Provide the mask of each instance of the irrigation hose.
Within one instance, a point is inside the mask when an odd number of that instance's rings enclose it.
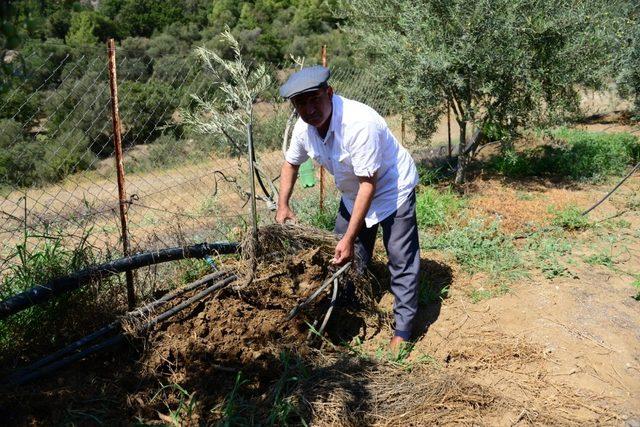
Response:
[[[156,308],[185,293],[206,284],[229,273],[227,272],[217,272],[205,276],[200,279],[173,292],[165,295],[161,298],[127,313],[120,319],[80,339],[57,351],[39,360],[34,363],[15,372],[12,376],[19,376],[44,366],[72,352],[89,343],[114,331],[122,324],[122,320],[144,315]]]
[[[126,335],[122,333],[117,335],[91,347],[26,374],[14,377],[9,377],[5,382],[12,385],[21,385],[49,374],[74,362],[107,348],[120,344],[126,340]],[[136,328],[136,332],[143,332],[183,310],[193,303],[202,299],[217,290],[231,283],[237,279],[236,275],[225,278],[221,281],[216,283],[178,305],[149,320]]]
[[[582,215],[585,216],[609,198],[626,180],[632,176],[634,172],[640,168],[640,161],[618,184],[601,199],[595,204],[588,209],[583,212]]]
[[[107,277],[130,270],[166,262],[189,258],[201,258],[213,253],[226,254],[237,253],[239,249],[239,243],[221,242],[214,243],[203,243],[185,247],[177,247],[142,253],[90,267],[76,272],[68,276],[56,278],[44,284],[39,285],[6,299],[0,302],[0,321],[10,316],[35,305],[46,302],[57,296],[77,289],[90,281]]]

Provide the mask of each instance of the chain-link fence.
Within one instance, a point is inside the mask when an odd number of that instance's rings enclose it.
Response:
[[[78,54],[50,54],[24,68],[25,80],[38,82],[28,94],[20,84],[3,98],[0,143],[0,257],[0,274],[15,258],[15,248],[27,239],[34,245],[53,238],[72,246],[85,241],[105,260],[121,254],[121,230],[111,107],[107,49],[87,49]],[[192,94],[211,99],[219,89],[209,73],[193,55],[167,55],[153,58],[135,47],[117,48],[117,84],[122,125],[128,229],[132,252],[204,242],[238,239],[249,221],[249,173],[247,153],[232,149],[221,136],[197,134],[183,122],[181,112],[194,107]],[[257,161],[263,174],[257,193],[260,197],[258,213],[262,221],[271,221],[274,214],[269,208],[269,196],[273,199],[282,160],[282,137],[290,109],[288,103],[263,101],[255,105]],[[377,79],[364,69],[337,68],[330,81],[338,93],[366,103],[385,115],[392,130],[404,145],[411,145],[413,138],[401,115],[394,111],[394,102],[377,89]],[[297,197],[318,200],[318,186],[311,189],[296,190]],[[615,110],[617,106],[599,103],[600,109]],[[33,56],[26,56],[21,62],[29,63]]]

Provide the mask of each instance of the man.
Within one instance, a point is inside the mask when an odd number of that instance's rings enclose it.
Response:
[[[315,66],[294,73],[280,89],[280,94],[291,101],[299,116],[292,133],[291,143],[282,166],[279,198],[276,219],[279,224],[295,218],[289,204],[299,166],[311,157],[333,175],[342,197],[334,232],[342,236],[336,247],[333,262],[339,266],[352,259],[356,249],[366,265],[371,261],[378,225],[382,226],[384,243],[389,259],[388,267],[391,275],[391,290],[394,295],[395,332],[390,343],[391,349],[397,349],[402,342],[409,340],[418,304],[419,248],[415,209],[415,187],[418,182],[416,167],[410,155],[395,139],[383,118],[370,107],[334,94],[332,87],[327,84],[330,74],[328,68]]]

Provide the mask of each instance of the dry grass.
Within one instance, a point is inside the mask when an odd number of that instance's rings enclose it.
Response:
[[[398,364],[382,362],[367,358],[356,359],[340,354],[318,355],[312,362],[314,369],[312,375],[300,384],[296,394],[308,412],[310,421],[316,425],[374,425],[385,426],[408,425],[522,425],[530,424],[574,426],[588,424],[608,424],[623,417],[597,404],[594,396],[580,395],[574,390],[552,384],[547,378],[544,368],[544,357],[541,349],[513,337],[481,332],[475,337],[453,345],[454,350],[442,363],[414,363],[411,370]],[[515,390],[526,390],[527,398],[520,398]],[[511,373],[503,380],[504,372]],[[504,381],[508,386],[499,385]]]

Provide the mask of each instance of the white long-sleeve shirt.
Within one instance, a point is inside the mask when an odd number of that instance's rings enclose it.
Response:
[[[344,203],[348,211],[352,212],[359,185],[358,177],[372,177],[376,173],[376,191],[369,210],[365,218],[366,227],[370,227],[380,222],[399,208],[406,200],[418,182],[418,176],[415,164],[408,151],[393,136],[384,119],[373,109],[363,104],[334,94],[332,102],[333,107],[330,125],[326,137],[322,139],[314,126],[309,125],[299,118],[294,126],[290,146],[285,156],[286,161],[294,165],[300,165],[311,157],[333,175],[337,187],[341,192]]]

